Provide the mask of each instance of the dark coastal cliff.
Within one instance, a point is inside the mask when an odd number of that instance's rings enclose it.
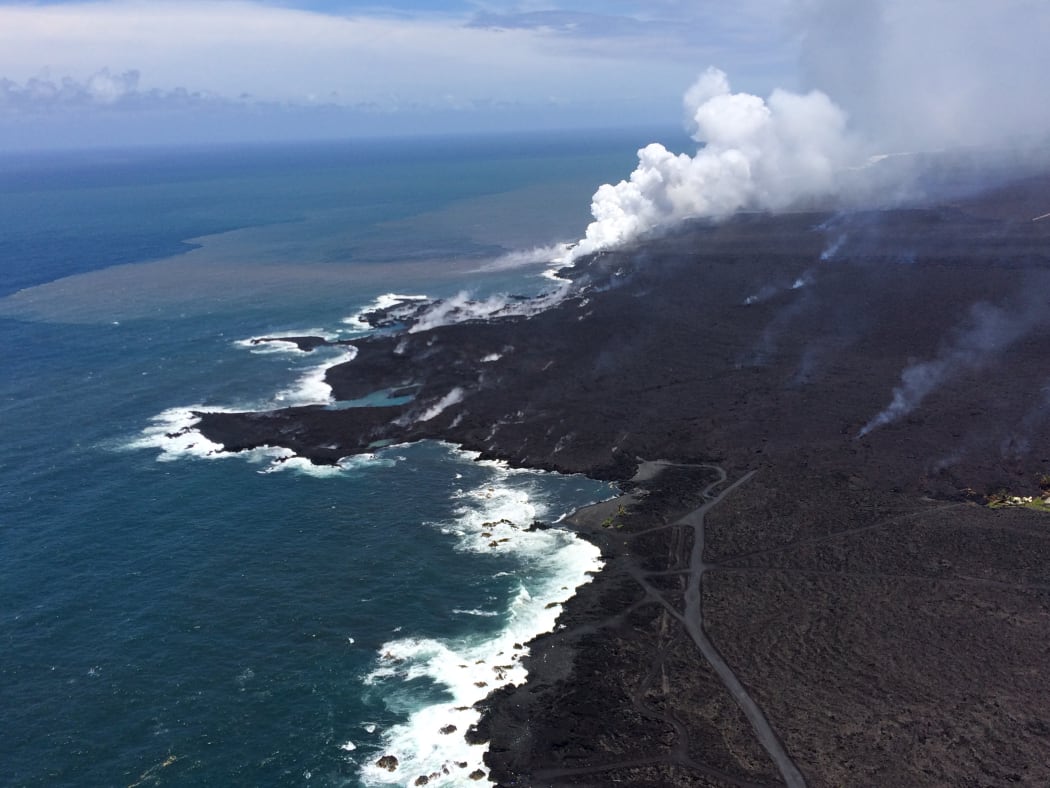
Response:
[[[694,224],[640,246],[587,259],[571,272],[573,293],[542,313],[362,339],[357,359],[327,373],[337,400],[413,386],[415,401],[383,408],[299,408],[253,414],[204,414],[198,429],[230,450],[279,444],[320,462],[332,462],[380,442],[441,438],[517,464],[616,479],[635,494],[618,510],[581,512],[575,525],[604,548],[608,568],[567,605],[560,630],[533,644],[528,684],[490,698],[477,737],[490,741],[492,777],[507,785],[875,785],[1039,785],[1050,781],[1050,514],[1038,510],[1050,473],[1050,223],[1050,179],[1035,179],[978,198],[922,209],[848,214],[742,215],[720,225]],[[642,460],[668,460],[662,470],[631,482]],[[1031,506],[988,507],[1005,495],[1034,496]],[[754,711],[768,722],[774,746],[756,728]],[[727,682],[718,660],[739,682],[746,701]]]

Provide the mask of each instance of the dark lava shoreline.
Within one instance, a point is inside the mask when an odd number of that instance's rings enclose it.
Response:
[[[230,451],[275,444],[328,464],[386,442],[439,438],[516,464],[616,480],[637,494],[619,510],[584,510],[574,524],[604,549],[607,568],[567,604],[559,631],[533,643],[528,684],[490,696],[476,737],[489,741],[491,777],[504,785],[779,786],[789,779],[687,630],[695,537],[702,533],[703,580],[699,587],[704,632],[761,712],[802,779],[809,785],[1050,785],[1050,515],[1028,508],[991,509],[983,504],[998,491],[1039,496],[1050,471],[1050,221],[1031,221],[1050,210],[1050,178],[1040,177],[954,204],[907,210],[833,214],[742,215],[719,225],[697,223],[630,249],[594,256],[571,270],[572,292],[545,312],[356,340],[359,356],[326,375],[337,400],[354,400],[379,390],[415,390],[413,402],[387,407],[203,414],[198,430]],[[703,532],[682,523],[709,502],[715,472],[744,482],[707,511]],[[889,405],[906,369],[903,389],[918,406],[859,438],[866,425]],[[631,482],[641,458],[673,462],[654,478]]]

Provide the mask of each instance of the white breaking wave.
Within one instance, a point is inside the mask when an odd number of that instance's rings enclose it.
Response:
[[[316,465],[283,447],[265,447],[239,452],[228,452],[219,444],[210,441],[194,428],[200,419],[192,412],[241,412],[247,410],[333,404],[332,390],[325,380],[328,368],[354,360],[359,350],[352,345],[340,345],[340,353],[306,369],[292,385],[278,391],[271,402],[253,404],[236,408],[206,405],[196,405],[169,409],[155,417],[139,436],[126,444],[126,448],[150,448],[160,450],[158,460],[165,461],[188,457],[214,459],[237,456],[256,462],[268,462],[267,472],[293,469],[319,476],[328,476],[359,467],[389,462],[369,455],[344,457],[335,465]],[[532,299],[512,299],[505,296],[493,296],[482,302],[472,302],[466,293],[434,305],[410,331],[417,332],[438,326],[468,320],[514,315],[528,316],[549,308],[560,301],[569,284],[565,282],[559,289]],[[357,331],[372,331],[359,315],[374,309],[388,308],[402,302],[428,301],[426,296],[389,293],[380,296],[355,317],[346,319]],[[305,355],[295,344],[280,337],[269,337],[266,342],[252,343],[257,337],[234,342],[236,346],[256,352],[269,345],[269,351],[289,352],[297,356]],[[418,421],[430,420],[463,399],[465,392],[457,387],[419,416]],[[331,341],[338,336],[319,328],[296,332],[295,336],[320,336]],[[316,355],[334,349],[321,347],[311,352]],[[406,305],[406,313],[417,307]]]
[[[320,478],[328,478],[340,475],[344,472],[367,468],[385,468],[394,466],[403,458],[383,456],[373,453],[357,454],[341,458],[335,465],[318,465],[305,458],[293,454],[290,450],[282,449],[286,453],[284,457],[276,458],[261,473],[272,473],[287,470],[295,470],[304,474]]]
[[[304,355],[308,352],[303,350],[293,341],[276,337],[255,337],[248,339],[235,341],[234,346],[245,349],[256,354],[281,354]]]
[[[602,566],[598,548],[561,529],[526,530],[545,511],[520,485],[507,484],[512,475],[537,472],[509,469],[498,463],[483,463],[493,471],[490,482],[457,494],[460,504],[454,521],[439,525],[443,532],[455,537],[459,551],[479,553],[497,552],[518,557],[522,566],[519,590],[510,604],[505,627],[495,635],[455,641],[407,637],[383,644],[376,667],[365,680],[371,685],[427,678],[448,689],[452,700],[428,705],[412,713],[407,721],[384,732],[382,748],[361,771],[365,785],[414,785],[419,777],[426,776],[430,786],[492,785],[483,761],[486,746],[468,744],[463,735],[481,716],[472,706],[498,687],[525,682],[527,673],[520,660],[529,652],[526,644],[537,635],[553,629],[562,604]],[[380,757],[389,754],[397,758],[398,766],[393,772],[377,765]],[[463,615],[491,615],[485,610],[456,610]],[[482,780],[470,779],[479,770],[486,775]]]
[[[151,424],[144,429],[139,437],[128,443],[126,447],[130,449],[160,449],[158,461],[170,461],[189,457],[202,458],[221,458],[234,455],[223,452],[223,445],[207,440],[201,433],[192,428],[201,420],[193,411],[232,412],[221,408],[198,406],[189,406],[166,410],[151,419]]]
[[[294,384],[278,391],[270,403],[254,404],[238,408],[198,405],[169,409],[154,417],[139,437],[126,444],[127,448],[151,448],[160,450],[159,460],[166,461],[187,457],[215,459],[236,456],[257,462],[266,461],[270,464],[262,473],[293,469],[314,475],[327,476],[358,467],[384,462],[366,455],[342,458],[337,465],[319,466],[283,447],[265,447],[239,452],[226,452],[222,446],[208,440],[194,426],[200,421],[192,412],[240,412],[251,410],[333,404],[332,390],[326,381],[326,373],[331,367],[352,361],[359,352],[353,345],[340,345],[341,353],[306,369]],[[408,332],[417,333],[440,326],[470,320],[512,316],[530,316],[555,306],[568,294],[571,283],[561,279],[557,288],[533,298],[516,299],[503,295],[493,295],[480,302],[471,300],[466,292],[430,305]],[[419,308],[417,303],[429,300],[427,296],[387,293],[378,297],[354,316],[343,320],[355,334],[373,331],[371,327],[361,316],[375,309],[386,309],[406,301],[405,316]],[[307,355],[294,343],[277,335],[235,341],[235,346],[255,352],[279,352],[302,356]],[[419,416],[417,421],[428,421],[464,399],[463,388],[455,388]],[[307,329],[293,336],[318,336],[333,342],[339,336],[323,329]],[[321,347],[311,352],[316,355],[334,349]],[[498,360],[499,355],[486,356],[486,361]]]
[[[334,341],[339,339],[339,335],[319,328],[311,328],[292,332],[283,332],[279,334],[251,337],[247,339],[237,340],[233,343],[236,347],[246,349],[253,353],[260,354],[307,354],[295,342],[284,337],[301,337],[306,336],[323,338],[328,341]]]
[[[241,458],[257,464],[266,464],[260,473],[270,473],[293,470],[319,477],[335,476],[347,471],[369,467],[392,467],[401,458],[368,453],[341,458],[336,465],[316,465],[287,448],[266,446],[235,452],[226,451],[222,445],[209,440],[195,428],[201,419],[195,412],[241,412],[235,409],[197,405],[169,409],[151,419],[151,424],[143,430],[139,437],[123,445],[127,449],[159,449],[158,461],[167,462],[184,459],[214,459]]]
[[[277,407],[300,406],[311,405],[325,405],[333,403],[332,390],[325,380],[327,370],[334,366],[351,361],[355,358],[358,352],[354,346],[345,346],[345,350],[333,359],[328,359],[321,363],[308,369],[293,386],[279,391],[275,397],[275,403]]]

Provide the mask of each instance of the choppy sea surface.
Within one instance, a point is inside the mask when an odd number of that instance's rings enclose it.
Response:
[[[11,785],[413,785],[421,775],[432,785],[475,785],[483,751],[462,739],[476,715],[469,707],[498,684],[524,678],[518,660],[529,636],[553,627],[559,604],[600,565],[596,549],[559,529],[525,530],[610,494],[608,486],[587,479],[507,469],[438,443],[391,447],[323,471],[263,454],[217,457],[165,436],[190,406],[244,408],[325,400],[322,369],[339,355],[303,354],[286,345],[247,345],[249,337],[320,332],[350,339],[362,330],[352,317],[385,294],[534,293],[544,289],[543,266],[509,254],[581,236],[595,186],[629,173],[646,135],[626,134],[375,142],[198,150],[134,150],[0,158],[0,704],[0,782]],[[391,753],[399,759],[394,772],[375,765]]]

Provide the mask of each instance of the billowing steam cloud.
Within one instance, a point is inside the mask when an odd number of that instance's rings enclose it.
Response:
[[[859,145],[847,129],[847,115],[824,94],[816,90],[804,95],[776,89],[767,100],[745,93],[732,93],[725,72],[712,68],[706,71],[686,94],[685,102],[695,140],[702,146],[694,156],[673,154],[657,142],[639,150],[639,164],[628,180],[601,186],[592,199],[593,220],[583,240],[571,251],[572,258],[620,245],[690,217],[724,217],[742,209],[781,210],[805,199],[835,194],[839,172],[859,159]]]
[[[684,99],[694,138],[703,146],[694,156],[674,154],[658,143],[639,151],[639,164],[628,180],[599,188],[592,201],[593,220],[583,240],[568,254],[570,259],[628,242],[689,217],[722,217],[742,209],[780,210],[809,198],[844,195],[880,205],[915,196],[913,153],[957,150],[962,146],[989,146],[1019,161],[1045,165],[1050,153],[1050,108],[1045,87],[1050,51],[1045,45],[1050,27],[1050,5],[1043,0],[955,0],[792,0],[784,5],[797,26],[802,86],[815,90],[802,94],[777,89],[767,98],[731,92],[724,72],[712,68],[703,74]],[[883,164],[857,172],[868,161],[864,154],[879,153]]]
[[[908,366],[901,375],[901,383],[894,389],[891,403],[863,427],[857,437],[863,437],[875,429],[893,423],[916,409],[929,394],[952,379],[968,371],[979,370],[994,361],[995,357],[1026,335],[1038,325],[1046,323],[1048,318],[1045,301],[1032,295],[1020,308],[1001,308],[981,302],[972,308],[969,322],[957,335],[954,341],[943,348],[936,359]]]

